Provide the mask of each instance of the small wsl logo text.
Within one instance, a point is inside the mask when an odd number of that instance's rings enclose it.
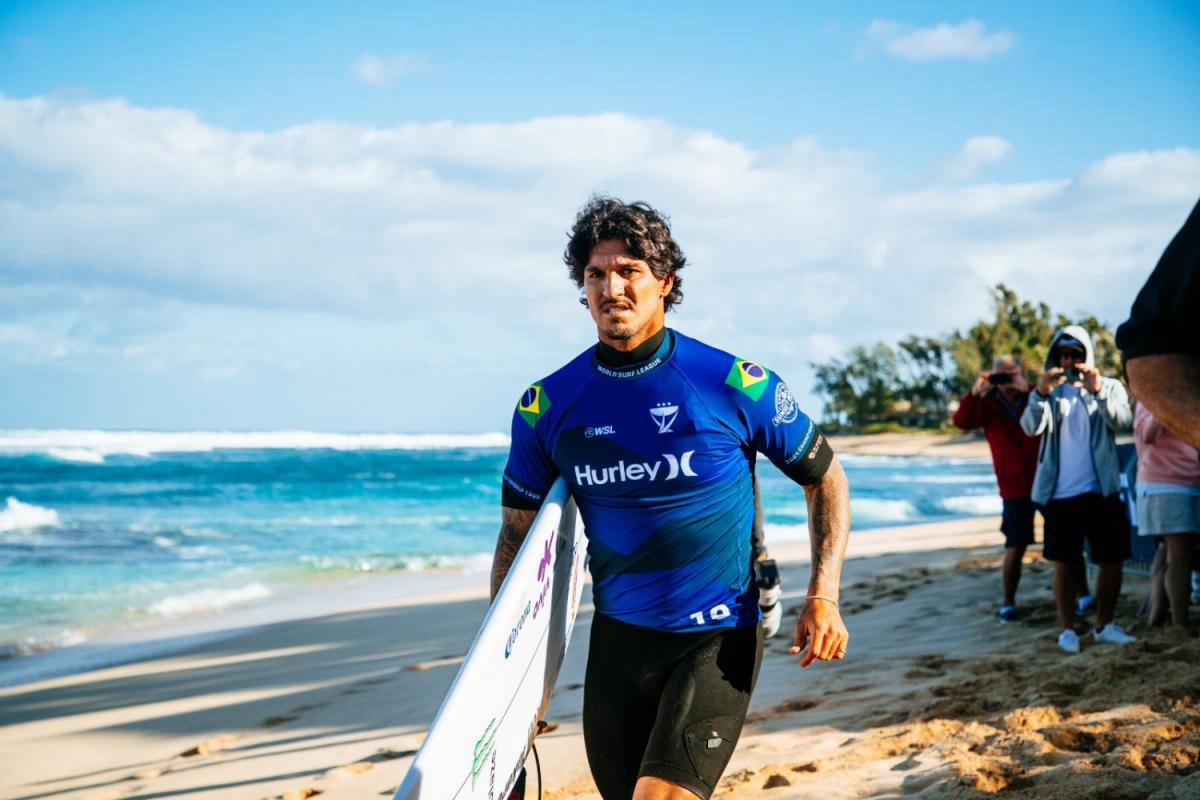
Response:
[[[610,424],[610,425],[587,427],[584,432],[585,438],[590,438],[615,435],[615,426]]]
[[[581,486],[595,486],[644,480],[655,481],[659,476],[665,463],[666,471],[662,476],[664,480],[673,480],[680,476],[697,477],[698,475],[690,466],[695,450],[685,452],[678,457],[673,454],[664,453],[661,459],[654,462],[636,462],[628,464],[622,460],[616,465],[597,468],[590,465],[575,465],[575,475],[576,483]]]
[[[655,407],[648,410],[658,429],[658,433],[662,434],[670,432],[679,410],[679,406],[669,403],[660,403]]]

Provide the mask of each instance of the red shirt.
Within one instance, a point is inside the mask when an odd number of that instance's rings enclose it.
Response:
[[[998,390],[992,390],[981,398],[969,392],[963,397],[952,421],[954,425],[965,431],[982,428],[990,448],[1001,497],[1005,499],[1028,498],[1031,494],[1037,462],[1040,437],[1028,437],[1019,426],[1019,419],[1028,401],[1030,390],[1010,405]]]

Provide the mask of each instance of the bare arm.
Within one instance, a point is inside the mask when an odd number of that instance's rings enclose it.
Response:
[[[496,544],[491,573],[490,599],[494,600],[537,514],[537,510],[525,510],[502,507],[502,521]]]
[[[835,458],[819,483],[804,487],[808,506],[812,571],[808,594],[827,597],[837,603],[840,590],[840,577],[849,535],[850,514],[848,481],[839,461]]]
[[[848,480],[836,456],[819,483],[804,487],[809,511],[809,525],[812,560],[812,572],[807,593],[809,597],[797,621],[794,641],[790,652],[797,654],[807,646],[809,650],[801,657],[800,666],[804,667],[816,660],[840,659],[844,656],[849,636],[838,609],[841,571],[849,536],[850,512]]]
[[[1143,355],[1126,362],[1126,372],[1133,392],[1165,427],[1195,447],[1200,448],[1200,358],[1182,354]]]

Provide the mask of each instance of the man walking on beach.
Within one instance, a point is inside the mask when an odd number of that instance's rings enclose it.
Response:
[[[980,373],[972,388],[961,400],[952,420],[953,424],[964,431],[982,429],[988,443],[1003,505],[1001,531],[1005,538],[1005,553],[1002,572],[1003,602],[998,612],[999,621],[1008,622],[1017,619],[1016,594],[1020,579],[1023,559],[1027,546],[1033,543],[1035,506],[1031,496],[1037,461],[1038,439],[1024,434],[1019,422],[1032,390],[1026,380],[1021,363],[1012,355],[1003,355],[995,359],[992,371]]]
[[[665,313],[682,298],[680,272],[686,261],[664,217],[647,205],[596,197],[578,214],[564,258],[597,328],[599,343],[526,390],[514,415],[510,456],[503,475],[503,519],[493,564],[492,593],[498,589],[549,487],[560,474],[567,482],[586,526],[595,606],[585,684],[583,728],[590,769],[605,800],[710,797],[740,735],[761,659],[763,642],[757,591],[751,570],[750,531],[754,512],[751,473],[756,453],[762,453],[804,489],[809,506],[812,570],[806,601],[795,626],[792,654],[801,654],[800,665],[844,657],[848,636],[837,607],[840,574],[849,528],[849,494],[845,475],[822,433],[800,409],[782,378],[758,364],[723,352],[665,327]]]
[[[1044,371],[1020,421],[1025,433],[1042,438],[1032,497],[1044,509],[1044,556],[1055,563],[1053,586],[1061,628],[1058,644],[1067,653],[1078,653],[1081,647],[1075,630],[1074,563],[1080,556],[1085,538],[1089,543],[1092,562],[1098,565],[1096,641],[1123,644],[1135,641],[1113,619],[1122,581],[1122,564],[1130,556],[1129,523],[1125,507],[1119,496],[1119,468],[1114,434],[1131,429],[1132,417],[1128,395],[1120,381],[1100,375],[1095,366],[1091,336],[1080,326],[1070,325],[1058,331],[1052,339]]]

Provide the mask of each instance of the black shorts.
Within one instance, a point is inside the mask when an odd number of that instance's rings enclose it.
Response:
[[[1005,548],[1022,548],[1034,543],[1034,517],[1037,507],[1029,497],[1022,498],[1003,499],[1001,530],[1005,537]]]
[[[1081,557],[1084,540],[1088,543],[1090,559],[1094,565],[1126,561],[1131,556],[1130,525],[1125,504],[1118,495],[1103,497],[1097,493],[1088,493],[1074,497],[1049,501],[1043,509],[1044,524],[1044,537],[1043,554],[1047,560],[1073,563]]]
[[[694,633],[668,633],[631,625],[596,612],[593,618],[585,684],[583,723],[587,759],[597,787],[604,800],[629,800],[639,777],[652,776],[675,783],[707,800],[728,763],[741,732],[763,654],[761,624]]]

